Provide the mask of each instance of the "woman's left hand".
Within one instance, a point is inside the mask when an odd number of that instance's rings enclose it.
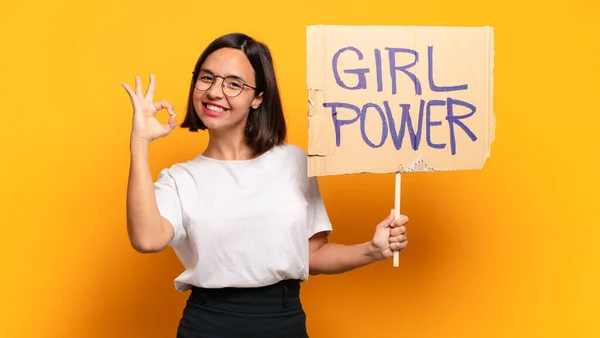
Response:
[[[384,220],[377,225],[376,230],[371,243],[373,248],[376,252],[376,254],[380,255],[385,259],[393,256],[393,252],[397,250],[401,252],[404,251],[408,244],[405,224],[408,222],[408,217],[404,215],[401,215],[395,220],[395,211],[391,210],[390,215]]]

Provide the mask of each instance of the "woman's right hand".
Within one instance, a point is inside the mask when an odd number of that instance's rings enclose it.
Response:
[[[153,99],[155,87],[155,77],[151,73],[149,86],[145,96],[142,92],[142,85],[140,77],[136,76],[135,80],[136,84],[136,88],[135,93],[126,82],[122,85],[130,96],[134,112],[133,113],[132,138],[136,138],[141,139],[149,143],[154,140],[168,135],[177,125],[174,111],[172,105],[168,102],[164,100],[154,103]],[[166,109],[170,117],[167,124],[161,124],[155,117],[158,111]]]

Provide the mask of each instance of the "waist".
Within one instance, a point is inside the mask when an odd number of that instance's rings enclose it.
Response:
[[[248,288],[229,287],[223,288],[205,288],[193,286],[188,301],[205,307],[210,308],[233,312],[248,313],[270,313],[279,312],[287,310],[295,310],[303,308],[300,301],[300,280],[284,280],[268,286]]]

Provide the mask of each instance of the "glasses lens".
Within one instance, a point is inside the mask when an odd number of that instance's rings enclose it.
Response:
[[[240,94],[244,87],[244,83],[240,79],[229,77],[224,80],[224,94],[228,96],[236,96]]]
[[[206,90],[210,88],[214,80],[214,77],[207,73],[200,73],[198,77],[195,85],[198,90]]]

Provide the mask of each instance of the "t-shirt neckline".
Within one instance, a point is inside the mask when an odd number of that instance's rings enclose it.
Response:
[[[200,154],[199,153],[198,158],[201,159],[217,163],[224,164],[242,164],[254,162],[264,157],[273,151],[278,146],[275,146],[270,149],[262,154],[256,157],[250,159],[242,160],[223,160],[205,156],[206,155]]]

